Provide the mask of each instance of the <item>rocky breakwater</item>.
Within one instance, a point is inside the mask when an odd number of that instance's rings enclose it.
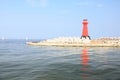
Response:
[[[27,42],[28,45],[43,46],[54,46],[69,47],[120,47],[120,38],[102,38],[90,40],[87,38],[80,39],[79,37],[58,37],[60,38],[56,38],[45,40],[38,42]]]

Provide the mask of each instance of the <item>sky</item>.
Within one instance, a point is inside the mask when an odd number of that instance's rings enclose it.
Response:
[[[25,39],[26,37],[29,39],[45,39],[58,37],[62,36],[63,37],[81,37],[82,29],[82,23],[83,19],[88,19],[89,24],[88,25],[89,30],[89,34],[91,38],[110,37],[119,37],[120,35],[120,0],[0,0],[0,38],[13,39]]]

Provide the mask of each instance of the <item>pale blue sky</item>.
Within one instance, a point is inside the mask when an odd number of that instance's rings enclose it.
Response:
[[[0,37],[22,39],[26,37],[34,39],[41,39],[52,38],[62,36],[74,36],[81,37],[82,27],[82,20],[85,18],[87,18],[89,22],[89,26],[88,24],[89,30],[89,34],[91,37],[92,38],[104,37],[109,36],[107,37],[114,36],[120,36],[120,0],[0,0]]]

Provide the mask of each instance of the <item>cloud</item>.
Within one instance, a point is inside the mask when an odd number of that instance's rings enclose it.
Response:
[[[40,0],[40,3],[41,7],[47,7],[48,5],[48,1],[46,0]]]
[[[100,8],[104,6],[101,4],[97,4],[97,8],[98,7]]]
[[[103,5],[99,3],[99,4],[92,2],[81,2],[76,4],[79,6],[84,7],[96,7],[100,8],[104,6]]]
[[[44,8],[48,6],[48,0],[26,0],[28,4],[29,4],[33,7],[40,7]]]
[[[69,13],[68,10],[60,10],[59,14],[60,12],[60,14],[65,15]]]
[[[79,6],[92,6],[93,4],[94,3],[86,2],[81,2],[76,4]]]

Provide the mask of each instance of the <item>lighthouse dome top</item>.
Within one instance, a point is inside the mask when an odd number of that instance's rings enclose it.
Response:
[[[87,19],[83,19],[83,21],[89,21]]]
[[[88,20],[87,19],[83,19],[83,23],[82,21],[83,24],[88,24]]]

